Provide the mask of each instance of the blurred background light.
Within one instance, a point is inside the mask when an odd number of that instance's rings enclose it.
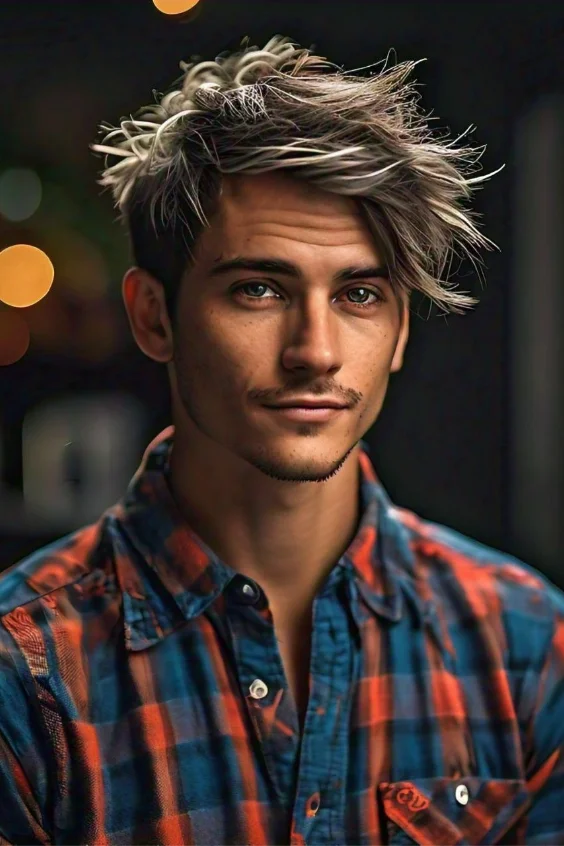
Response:
[[[25,244],[17,244],[4,249],[0,254],[0,301],[12,306],[20,308],[31,306],[44,298],[51,288],[54,277],[54,267],[48,256],[39,248]]]
[[[18,168],[12,168],[4,171],[0,176],[0,213],[10,221],[19,222],[30,218],[38,209],[41,203],[42,195],[42,185],[38,176],[32,169]]]
[[[22,358],[28,349],[30,341],[30,333],[29,328],[25,320],[19,313],[9,309],[0,309],[0,366],[10,365],[16,362]]]
[[[199,0],[153,0],[154,5],[161,13],[168,15],[175,15],[182,14],[194,8],[198,4]]]
[[[64,227],[58,227],[51,231],[45,230],[44,235],[46,239],[45,244],[53,261],[57,268],[57,286],[59,290],[69,294],[73,300],[92,301],[107,297],[110,284],[110,275],[105,256],[90,239],[75,230]]]

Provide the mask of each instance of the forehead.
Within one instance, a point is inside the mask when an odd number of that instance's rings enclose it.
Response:
[[[200,258],[211,256],[216,260],[219,252],[225,259],[238,252],[248,254],[255,249],[263,255],[266,249],[277,252],[313,255],[315,248],[324,247],[325,256],[346,252],[355,253],[358,261],[373,261],[379,258],[374,241],[355,199],[330,193],[306,182],[285,174],[270,173],[250,176],[241,175],[225,177],[217,211],[201,238]],[[315,255],[321,256],[318,248]]]

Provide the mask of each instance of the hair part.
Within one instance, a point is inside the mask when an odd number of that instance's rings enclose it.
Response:
[[[476,228],[475,214],[464,206],[473,191],[499,171],[475,177],[485,147],[456,146],[472,127],[456,139],[434,136],[418,104],[419,95],[408,77],[419,62],[407,61],[366,76],[348,72],[282,36],[275,36],[261,50],[244,40],[239,51],[218,56],[215,61],[180,63],[183,74],[170,92],[114,127],[102,125],[103,141],[91,147],[106,157],[100,184],[111,189],[115,204],[128,227],[135,262],[163,283],[171,315],[182,276],[193,258],[195,244],[203,226],[207,226],[220,198],[222,177],[231,174],[258,174],[279,169],[333,193],[357,198],[390,271],[391,284],[406,295],[417,289],[445,312],[461,312],[478,301],[456,289],[448,279],[453,257],[470,258],[480,276],[479,250],[497,247]]]

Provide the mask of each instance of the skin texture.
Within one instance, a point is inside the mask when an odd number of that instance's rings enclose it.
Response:
[[[154,360],[167,363],[171,386],[175,440],[171,458],[171,484],[176,501],[194,531],[230,566],[257,581],[267,594],[279,639],[288,645],[287,662],[308,637],[314,595],[356,534],[359,517],[358,488],[358,443],[379,416],[391,372],[401,369],[409,329],[408,306],[393,294],[390,282],[382,277],[335,281],[343,269],[382,265],[381,257],[353,199],[328,193],[282,173],[225,177],[219,209],[198,241],[194,259],[181,284],[174,332],[169,321],[161,285],[144,271],[132,267],[124,277],[123,294],[133,334],[142,351]],[[260,405],[299,395],[331,396],[351,406],[326,423],[289,422]],[[284,260],[296,266],[299,276],[241,269],[214,275],[216,264],[241,256]],[[234,293],[236,283],[249,286]]]

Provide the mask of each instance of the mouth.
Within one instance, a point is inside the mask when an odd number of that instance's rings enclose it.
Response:
[[[297,406],[285,407],[263,406],[269,411],[273,412],[284,419],[301,422],[326,422],[333,419],[346,410],[346,407],[315,407]]]

